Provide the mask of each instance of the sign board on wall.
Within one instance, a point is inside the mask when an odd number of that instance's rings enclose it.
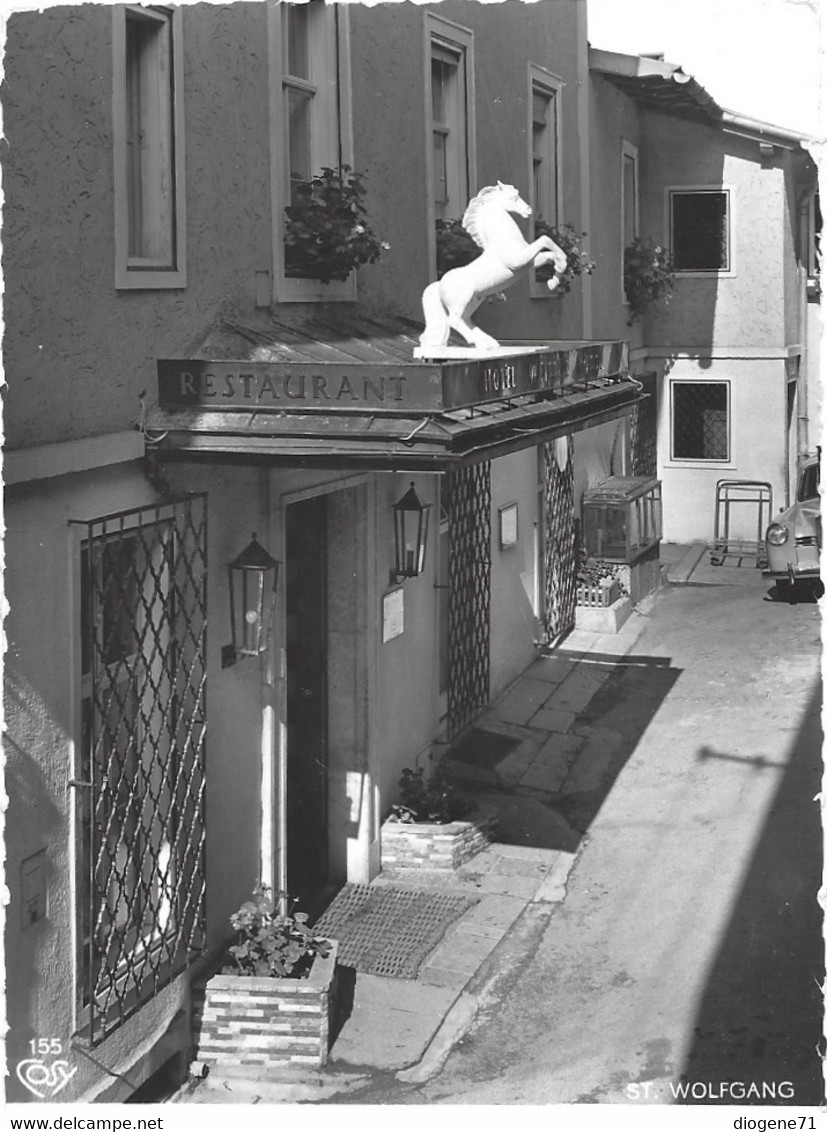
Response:
[[[383,598],[382,637],[382,644],[386,643],[402,634],[404,630],[404,590],[400,587],[385,594]]]

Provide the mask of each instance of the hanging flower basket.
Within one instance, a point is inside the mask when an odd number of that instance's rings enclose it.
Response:
[[[630,326],[651,307],[659,303],[668,305],[672,296],[675,280],[675,273],[669,252],[649,238],[638,237],[624,250],[624,286],[626,298],[630,307]]]
[[[464,266],[476,259],[482,253],[481,249],[462,225],[461,219],[455,218],[446,220],[436,219],[436,257],[437,279],[441,279],[448,270]]]
[[[558,227],[550,225],[539,217],[534,224],[535,236],[547,235],[564,251],[568,261],[567,268],[559,278],[559,283],[552,294],[561,295],[569,293],[575,280],[582,274],[592,275],[597,264],[587,258],[581,243],[588,233],[577,231],[573,226],[566,224]],[[552,265],[547,265],[535,269],[535,277],[538,282],[546,282],[554,278],[556,273]]]
[[[295,187],[294,203],[285,209],[286,219],[284,239],[285,272],[288,277],[310,278],[325,283],[347,280],[352,271],[368,263],[375,263],[390,245],[380,240],[368,226],[364,182],[365,176],[344,165],[338,170],[326,166],[309,182]]]

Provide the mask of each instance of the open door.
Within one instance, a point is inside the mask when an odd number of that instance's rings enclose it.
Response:
[[[305,910],[311,909],[327,881],[328,841],[327,799],[327,643],[326,556],[327,530],[326,498],[322,496],[288,505],[286,509],[286,610],[287,726],[287,885],[290,895],[299,898]]]

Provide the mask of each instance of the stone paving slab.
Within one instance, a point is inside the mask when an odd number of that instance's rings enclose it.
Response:
[[[554,684],[559,684],[573,671],[576,661],[558,656],[540,657],[528,670],[526,675],[532,679],[542,680]]]
[[[499,937],[493,937],[466,931],[460,926],[447,935],[420,969],[418,979],[428,983],[430,970],[465,973],[467,980],[473,974],[492,951],[499,941]]]
[[[551,692],[551,688],[547,682],[529,677],[524,677],[511,687],[499,701],[486,714],[487,718],[523,725],[527,724],[530,719],[545,703]]]
[[[524,902],[532,898],[542,880],[540,877],[529,878],[489,874],[481,877],[476,883],[476,887],[481,891],[487,893],[502,893],[522,897]]]
[[[521,785],[544,794],[558,794],[569,773],[569,765],[556,761],[552,763],[545,763],[538,759],[523,777]],[[571,756],[573,761],[576,756]]]
[[[456,970],[434,966],[420,971],[419,984],[441,988],[446,991],[450,991],[456,996],[461,992],[470,978],[470,974],[463,970]]]
[[[548,706],[556,710],[564,710],[576,714],[584,710],[597,691],[597,686],[588,685],[581,681],[568,683],[574,679],[570,676],[556,691],[552,700]]]
[[[515,858],[528,862],[535,862],[541,866],[551,868],[557,857],[557,851],[552,849],[508,844],[496,843],[496,850],[501,858]]]
[[[329,1057],[332,1062],[343,1061],[356,1065],[365,1064],[380,1068],[392,1069],[418,1061],[456,997],[456,989],[424,984],[419,980],[388,979],[378,976],[360,974],[356,980],[352,1011],[335,1041]]]
[[[546,706],[538,711],[532,718],[531,723],[533,727],[549,731],[564,733],[568,732],[576,720],[576,713],[560,708]],[[551,704],[555,703],[552,698]]]
[[[483,896],[479,903],[463,916],[460,922],[464,930],[475,934],[501,937],[511,926],[525,907],[525,901],[518,896],[512,896],[507,893],[492,893]]]
[[[542,743],[546,737],[541,733],[536,743],[528,744],[509,755],[497,768],[497,773],[500,783],[504,786],[509,787],[517,784],[539,753]]]
[[[492,875],[500,875],[516,877],[532,877],[541,878],[545,876],[550,869],[550,864],[534,861],[522,860],[518,858],[503,857],[499,858],[492,871]]]

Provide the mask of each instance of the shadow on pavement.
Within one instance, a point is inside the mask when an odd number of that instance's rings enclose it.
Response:
[[[566,732],[543,734],[532,721],[525,729],[499,724],[507,731],[534,735],[514,756],[520,770],[512,774],[506,759],[491,770],[478,760],[476,780],[461,779],[459,784],[498,813],[498,843],[576,853],[584,836],[645,731],[682,672],[670,666],[669,658],[654,656],[615,655],[607,653],[570,654],[556,649],[553,657],[576,664],[580,688],[593,688],[584,705],[571,714],[576,717]],[[547,706],[555,714],[554,696]]]
[[[747,1096],[722,1096],[719,1086],[676,1103],[717,1104],[819,1105],[825,1100],[822,1074],[824,957],[822,916],[817,897],[822,877],[823,841],[819,805],[815,799],[821,789],[820,689],[813,698],[798,734],[714,962],[696,1018],[693,1043],[680,1079],[686,1084],[736,1082],[746,1086]],[[734,757],[704,749],[697,757],[709,760]],[[754,1082],[758,1090],[747,1091]]]

